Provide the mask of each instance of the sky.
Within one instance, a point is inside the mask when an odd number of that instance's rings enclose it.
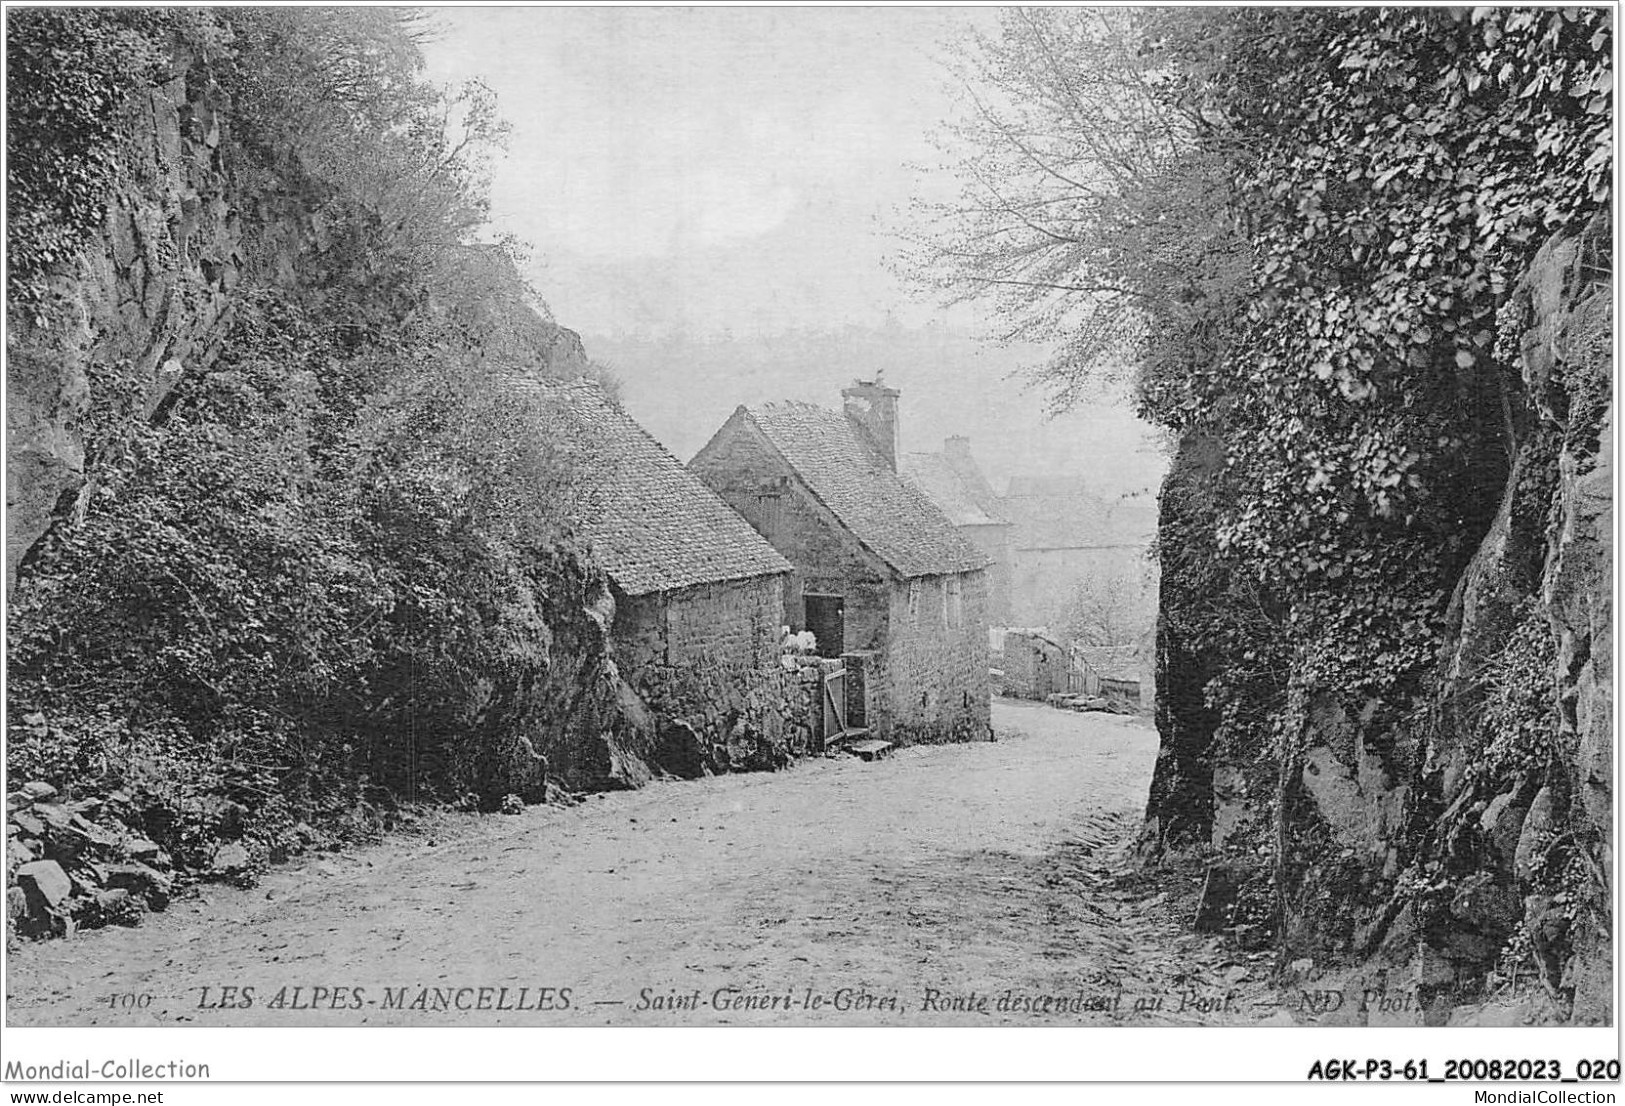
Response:
[[[494,89],[515,133],[493,177],[494,224],[536,245],[541,289],[559,318],[576,330],[609,334],[776,329],[823,317],[849,322],[922,321],[938,309],[911,302],[882,264],[891,242],[884,228],[920,184],[906,163],[937,160],[928,132],[952,110],[939,60],[940,42],[965,23],[992,21],[992,9],[886,8],[471,8],[437,10],[441,35],[426,52],[431,79],[452,83],[477,77]]]
[[[581,334],[589,356],[606,356],[623,381],[627,409],[686,460],[737,402],[758,402],[764,387],[784,393],[785,364],[759,363],[753,388],[750,356],[794,335],[798,348],[822,350],[826,360],[794,368],[797,391],[836,405],[840,386],[886,360],[884,337],[897,334],[896,352],[966,349],[959,337],[991,333],[996,325],[972,305],[950,309],[912,293],[889,268],[911,198],[948,198],[958,187],[949,175],[920,170],[943,160],[931,137],[956,109],[943,61],[945,44],[969,26],[996,27],[997,9],[968,7],[484,8],[436,8],[437,37],[424,48],[429,79],[451,84],[478,77],[493,90],[512,129],[506,156],[492,164],[492,229],[515,234],[534,248],[531,278],[559,322]],[[997,472],[1058,471],[1091,463],[1091,449],[1136,452],[1146,431],[1125,409],[1104,407],[1059,420],[1045,420],[1041,392],[1012,393],[1008,356],[981,358],[956,353],[933,364],[895,363],[887,376],[917,412],[907,449],[940,448],[940,437],[959,432],[988,442]],[[703,396],[675,362],[698,348],[716,354]],[[991,424],[978,411],[978,388],[999,396],[1000,418]],[[806,342],[808,331],[857,334],[848,348],[823,336]],[[1026,457],[1008,448],[1012,436],[1025,442]],[[955,341],[921,339],[948,329]]]

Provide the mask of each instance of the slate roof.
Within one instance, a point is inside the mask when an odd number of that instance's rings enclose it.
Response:
[[[975,525],[1008,525],[1007,521],[995,516],[978,504],[975,493],[943,453],[907,453],[902,460],[902,475],[928,496],[956,526]]]
[[[947,516],[924,493],[897,476],[865,431],[843,413],[802,402],[790,401],[743,409],[745,414],[817,498],[835,515],[853,536],[903,577],[958,573],[987,567],[991,560],[961,536]]]
[[[570,383],[526,381],[521,385],[561,400],[590,436],[594,463],[603,479],[593,494],[594,508],[579,522],[600,563],[625,594],[636,595],[792,571],[792,565],[731,508],[625,412],[611,402],[599,386],[583,379]]]

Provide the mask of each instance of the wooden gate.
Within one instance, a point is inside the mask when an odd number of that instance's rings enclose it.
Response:
[[[842,669],[827,674],[823,681],[822,708],[822,738],[825,751],[841,740],[847,729],[847,710],[845,692],[846,671]]]

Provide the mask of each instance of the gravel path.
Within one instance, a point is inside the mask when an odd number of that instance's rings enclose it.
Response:
[[[885,761],[809,760],[782,772],[663,783],[565,808],[534,808],[520,817],[465,817],[437,841],[406,840],[278,870],[252,891],[212,889],[131,930],[103,930],[11,950],[7,985],[10,1023],[24,1025],[711,1025],[1240,1024],[1273,1014],[1256,965],[1182,929],[1170,915],[1185,900],[1149,894],[1121,876],[1122,847],[1138,823],[1157,745],[1154,732],[1138,721],[1003,701],[995,703],[996,743],[900,749]]]

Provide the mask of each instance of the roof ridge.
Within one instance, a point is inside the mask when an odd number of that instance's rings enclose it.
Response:
[[[794,400],[745,409],[745,417],[808,491],[860,545],[904,578],[974,571],[985,568],[992,561],[964,537],[940,506],[893,466],[845,411]]]
[[[830,512],[847,532],[864,549],[887,565],[897,571],[902,572],[891,557],[876,548],[852,527],[835,505],[830,504],[820,490],[803,476],[802,483],[816,502]],[[779,443],[774,441],[771,435],[757,423],[758,428],[768,445],[785,463],[794,472],[802,472],[794,460],[785,454]],[[803,405],[828,411],[813,404]],[[746,412],[750,416],[748,408]]]

